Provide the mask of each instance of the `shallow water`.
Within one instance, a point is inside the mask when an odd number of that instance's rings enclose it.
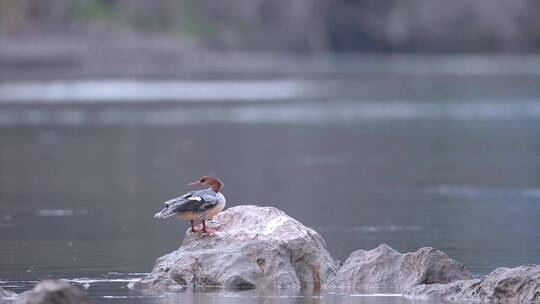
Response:
[[[117,99],[113,95],[98,101],[83,98],[69,105],[70,87],[54,98],[31,96],[9,101],[14,91],[0,90],[0,274],[0,286],[21,292],[43,278],[61,278],[84,285],[97,303],[157,303],[180,302],[194,303],[311,302],[336,303],[397,303],[418,301],[390,294],[366,297],[352,291],[327,291],[323,292],[259,290],[238,292],[220,291],[185,292],[178,294],[144,294],[128,289],[128,284],[151,270],[155,258],[178,247],[188,224],[174,220],[157,220],[152,217],[163,201],[187,190],[186,184],[202,174],[215,173],[228,184],[224,190],[230,206],[248,203],[276,206],[322,234],[335,258],[343,261],[353,249],[371,249],[383,242],[401,251],[410,251],[422,246],[436,246],[463,263],[476,275],[483,275],[498,267],[540,262],[540,116],[539,75],[430,75],[402,76],[378,74],[282,82],[293,87],[287,94],[260,94],[276,90],[276,81],[256,82],[257,89],[246,93],[242,84],[233,84],[241,91],[221,100],[219,86],[197,82],[197,93],[181,91],[185,95],[149,101],[146,97]],[[209,89],[208,98],[196,95]],[[144,88],[145,82],[134,82]]]

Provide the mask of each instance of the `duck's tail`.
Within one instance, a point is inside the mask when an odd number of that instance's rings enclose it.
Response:
[[[171,208],[167,205],[161,211],[157,212],[154,216],[156,218],[167,218],[173,216],[176,212]]]

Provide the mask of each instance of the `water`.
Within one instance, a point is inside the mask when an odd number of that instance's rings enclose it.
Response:
[[[342,261],[355,249],[371,249],[384,242],[402,252],[425,246],[437,247],[464,264],[476,275],[481,276],[498,267],[540,262],[540,129],[539,76],[535,73],[488,73],[489,67],[482,73],[422,73],[407,75],[393,73],[312,75],[308,78],[250,81],[156,81],[108,80],[56,82],[51,92],[50,82],[0,83],[0,286],[22,292],[43,278],[60,278],[83,285],[97,303],[157,303],[180,302],[194,303],[311,302],[336,303],[410,303],[416,301],[396,295],[364,295],[349,291],[288,291],[262,290],[235,292],[221,290],[167,294],[147,294],[128,289],[128,284],[150,271],[156,258],[179,247],[188,224],[175,220],[156,220],[152,216],[165,200],[187,191],[187,183],[204,174],[212,173],[221,177],[227,185],[224,191],[230,206],[248,203],[276,206],[322,234],[332,255]],[[119,86],[138,87],[134,94],[106,89]],[[160,87],[181,86],[177,94],[160,94]]]

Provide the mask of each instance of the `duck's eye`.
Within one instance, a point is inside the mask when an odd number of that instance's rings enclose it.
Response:
[[[201,179],[200,182],[202,183],[206,182],[206,179]]]

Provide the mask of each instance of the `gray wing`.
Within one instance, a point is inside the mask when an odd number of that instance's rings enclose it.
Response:
[[[169,205],[173,204],[182,199],[186,199],[190,197],[196,193],[196,191],[192,191],[188,192],[183,195],[176,198],[174,198],[164,202],[165,205]]]
[[[200,190],[191,192],[188,196],[184,195],[178,198],[174,199],[177,202],[172,204],[175,206],[170,205],[174,210],[176,212],[186,212],[190,211],[195,212],[202,212],[212,208],[216,206],[218,202],[215,192],[208,190]]]
[[[186,212],[191,212],[200,213],[210,209],[214,207],[218,204],[218,200],[215,192],[208,189],[205,190],[191,191],[179,197],[171,199],[165,202],[165,207],[159,212],[155,214],[155,217],[162,218],[169,217],[177,213]]]

